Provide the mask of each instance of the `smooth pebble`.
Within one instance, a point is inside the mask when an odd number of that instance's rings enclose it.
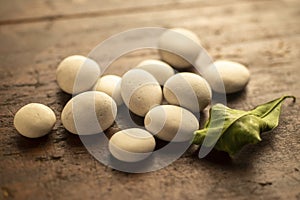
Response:
[[[166,31],[162,34],[159,40],[158,44],[159,52],[161,59],[169,64],[173,67],[177,69],[184,69],[192,66],[197,58],[201,50],[200,41],[196,34],[186,29],[180,28],[174,28]],[[189,60],[190,62],[186,61]]]
[[[168,103],[181,106],[188,109],[193,112],[198,112],[203,110],[211,101],[212,95],[210,87],[206,80],[200,76],[196,74],[187,72],[178,73],[171,77],[167,80],[164,86],[163,91],[164,96]]]
[[[162,96],[162,91],[160,86],[156,79],[148,72],[144,70],[135,68],[130,70],[123,75],[121,83],[121,93],[123,100],[125,104],[129,109],[131,111],[135,114],[139,116],[145,116],[148,111],[153,107],[161,104],[163,95]]]
[[[56,119],[55,113],[48,106],[38,103],[31,103],[24,106],[20,109],[17,112],[14,117],[14,125],[18,132],[22,135],[29,138],[36,138],[41,137],[49,133],[55,125]]]
[[[152,108],[146,115],[144,120],[145,128],[154,135],[160,139],[167,141],[181,142],[191,140],[193,136],[194,131],[199,130],[199,123],[197,119],[194,114],[187,110],[181,107],[172,105],[163,105]]]
[[[142,160],[150,156],[155,147],[155,140],[153,136],[149,132],[142,129],[136,128],[132,128],[128,129],[122,130],[114,134],[111,138],[109,142],[109,150],[114,157],[124,162],[137,162]]]
[[[243,65],[239,63],[231,61],[225,60],[218,60],[213,63],[220,77],[219,79],[215,78],[215,79],[212,78],[208,79],[209,82],[212,89],[217,92],[222,93],[226,92],[227,93],[234,93],[240,91],[244,89],[248,83],[250,79],[250,73],[248,69]],[[224,86],[219,82],[223,81]],[[224,90],[225,87],[225,92]]]
[[[150,59],[140,62],[137,66],[137,67],[146,71],[153,75],[162,87],[164,85],[165,81],[175,73],[172,67],[166,63],[159,60]]]
[[[70,132],[76,134],[83,135],[87,135],[96,134],[102,132],[107,129],[113,124],[117,114],[117,106],[114,100],[108,95],[102,92],[94,91],[89,91],[80,94],[74,97],[68,101],[63,110],[61,115],[61,119],[64,127]]]
[[[57,82],[60,88],[65,92],[71,94],[75,94],[86,91],[91,89],[97,80],[100,75],[100,68],[98,64],[93,60],[89,58],[82,56],[78,55],[74,55],[66,58],[60,63],[56,71],[56,76]]]
[[[100,77],[94,86],[93,90],[103,92],[107,94],[113,98],[117,104],[117,105],[121,105],[123,102],[121,95],[121,77],[120,77],[116,75],[106,75],[101,77]]]

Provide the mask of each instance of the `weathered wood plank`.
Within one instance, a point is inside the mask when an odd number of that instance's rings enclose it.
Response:
[[[189,9],[195,6],[197,7],[220,6],[231,4],[235,4],[236,2],[232,0],[217,1],[191,0],[169,0],[161,1],[157,0],[149,1],[143,1],[127,0],[126,3],[119,0],[102,1],[94,0],[70,0],[66,1],[54,0],[30,0],[26,1],[12,0],[9,2],[2,0],[0,2],[0,24],[11,24],[50,20],[74,18],[91,17],[107,15],[118,15],[133,12],[147,12],[157,10],[165,10],[179,8]],[[254,2],[249,0],[243,0],[239,2]]]
[[[253,3],[253,5],[244,5],[240,6],[236,5],[217,9],[208,8],[203,10],[196,8],[191,9],[189,12],[179,12],[178,10],[168,11],[168,16],[161,12],[154,12],[151,16],[151,21],[148,14],[130,14],[119,17],[101,17],[90,19],[82,19],[66,21],[37,23],[14,26],[4,26],[0,27],[1,42],[0,53],[3,67],[11,65],[24,67],[33,63],[32,59],[38,59],[40,52],[47,51],[53,51],[48,53],[64,56],[74,53],[83,53],[85,54],[100,42],[113,34],[132,28],[146,26],[159,26],[168,27],[181,26],[189,28],[197,33],[203,41],[205,48],[219,48],[223,45],[228,45],[235,43],[246,42],[250,40],[257,39],[261,40],[292,35],[300,32],[298,24],[299,13],[297,7],[292,4],[285,10],[281,11],[281,18],[276,19],[273,10],[281,8],[277,4],[271,3],[266,5]],[[22,54],[18,60],[11,56],[6,55],[15,55]],[[225,10],[232,9],[237,10],[232,14]],[[257,11],[255,15],[250,13]],[[263,13],[260,17],[258,13]],[[69,50],[74,50],[71,52],[66,52]],[[88,32],[89,38],[86,37]],[[81,40],[76,39],[81,37]],[[246,34],[240,34],[241,32]],[[59,52],[65,52],[64,54]]]

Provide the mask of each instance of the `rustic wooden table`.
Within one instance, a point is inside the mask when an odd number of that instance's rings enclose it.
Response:
[[[299,103],[292,104],[290,100],[284,103],[279,126],[273,131],[262,135],[263,141],[256,145],[251,145],[244,148],[236,158],[232,159],[216,152],[201,160],[197,158],[197,153],[190,151],[169,166],[158,171],[142,174],[129,174],[110,169],[97,161],[87,152],[78,137],[67,132],[61,125],[60,112],[70,96],[65,94],[58,88],[55,78],[55,69],[62,58],[74,54],[86,55],[99,43],[114,34],[133,28],[149,26],[166,27],[183,27],[194,31],[201,39],[203,45],[214,59],[223,58],[239,61],[249,67],[252,75],[250,83],[245,91],[228,97],[228,105],[233,108],[248,109],[285,94],[293,94],[300,100],[299,64],[300,50],[300,2],[296,0],[229,0],[219,1],[189,0],[141,1],[129,0],[125,1],[117,0],[110,1],[80,0],[61,1],[57,0],[29,0],[25,1],[13,0],[8,1],[0,0],[0,166],[0,199],[190,199],[300,199],[300,132]],[[48,136],[38,139],[27,139],[18,134],[13,127],[13,116],[20,107],[31,102],[39,102],[50,106],[56,113],[58,120],[53,131]],[[123,74],[126,70],[145,58],[158,58],[156,51],[145,50],[136,52],[121,58],[112,65],[117,66],[107,73]]]

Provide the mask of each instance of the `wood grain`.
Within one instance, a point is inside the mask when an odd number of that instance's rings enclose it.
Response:
[[[0,15],[0,24],[16,24],[21,23],[62,19],[74,18],[91,17],[107,15],[121,15],[133,12],[151,12],[154,10],[163,10],[172,9],[176,7],[187,9],[194,7],[207,7],[232,4],[234,0],[225,0],[221,2],[217,1],[191,0],[167,0],[163,1],[155,0],[149,2],[143,1],[128,0],[124,3],[117,0],[106,1],[88,0],[69,0],[65,1],[55,0],[32,0],[24,1],[12,0],[8,3],[3,0],[1,0]],[[251,2],[251,0],[243,0],[240,2]]]
[[[294,104],[289,101],[284,103],[279,126],[274,131],[263,134],[263,141],[256,145],[246,146],[234,160],[219,152],[212,152],[207,158],[199,160],[194,146],[179,159],[167,167],[158,171],[142,174],[129,174],[113,170],[96,161],[84,148],[79,138],[67,132],[61,125],[60,112],[70,97],[59,89],[55,80],[55,70],[58,64],[64,57],[74,54],[87,55],[99,43],[114,34],[133,28],[149,26],[168,27],[184,27],[192,30],[199,36],[203,45],[214,59],[231,59],[245,64],[251,72],[251,80],[245,91],[227,97],[229,107],[244,109],[248,109],[284,94],[292,94],[300,98],[299,66],[300,24],[300,2],[295,0],[235,1],[231,0],[219,1],[170,0],[164,1],[108,1],[82,0],[64,1],[34,0],[22,1],[14,0],[8,1],[0,0],[0,7],[0,169],[0,199],[152,199],[300,199],[300,134],[299,101]],[[38,139],[27,139],[19,135],[13,127],[13,116],[19,108],[30,102],[39,102],[50,106],[55,112],[58,119],[54,129],[48,136]],[[115,61],[106,73],[122,74],[143,59],[158,58],[156,50],[143,50],[128,54]]]

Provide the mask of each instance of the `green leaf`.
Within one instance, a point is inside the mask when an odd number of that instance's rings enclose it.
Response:
[[[278,126],[279,118],[282,102],[287,98],[291,98],[295,101],[295,96],[284,96],[256,107],[253,110],[247,111],[231,109],[221,104],[214,105],[210,110],[210,115],[208,120],[205,125],[204,129],[196,131],[194,134],[193,143],[209,149],[214,148],[218,150],[227,152],[231,157],[243,148],[242,147],[248,144],[254,144],[261,141],[260,134],[263,132],[271,130]]]
[[[295,103],[296,98],[293,96],[284,96],[280,98],[279,98],[262,105],[258,106],[251,111],[253,115],[255,115],[262,118],[268,125],[269,130],[271,130],[278,126],[279,120],[279,114],[280,116],[282,102],[287,98],[292,98]]]

